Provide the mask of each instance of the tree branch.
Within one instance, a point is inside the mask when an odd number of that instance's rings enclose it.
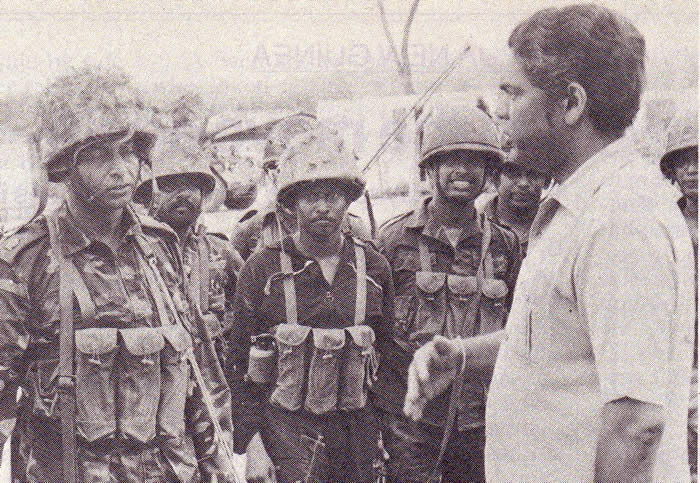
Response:
[[[398,52],[396,48],[394,40],[389,26],[384,7],[383,0],[377,0],[377,4],[379,9],[380,16],[385,35],[386,36],[399,71],[399,74],[402,70],[402,62]]]
[[[408,55],[408,49],[410,33],[413,21],[414,20],[418,5],[420,0],[414,0],[411,6],[404,28],[401,53],[402,61],[404,65],[408,72],[410,72],[410,63]]]

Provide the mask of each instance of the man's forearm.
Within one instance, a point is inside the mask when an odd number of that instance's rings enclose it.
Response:
[[[606,403],[602,411],[602,422],[595,462],[595,482],[643,482],[652,481],[655,457],[663,432],[664,425],[662,407],[628,398]]]
[[[493,371],[500,346],[505,337],[505,330],[501,330],[491,333],[463,339],[462,343],[464,351],[466,370],[478,374],[484,378],[490,380]]]

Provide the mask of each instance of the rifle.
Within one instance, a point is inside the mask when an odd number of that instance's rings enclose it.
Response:
[[[233,467],[234,453],[224,434],[217,416],[215,407],[192,347],[185,351],[184,355],[191,367],[197,384],[201,391],[203,401],[214,430],[214,442],[218,450],[223,456],[224,462],[219,458],[217,462],[222,473],[226,476],[227,480],[236,483],[242,483]],[[153,285],[153,292],[159,291],[160,297],[154,292],[154,298],[164,298],[175,319],[177,324],[181,325],[191,333],[191,328],[186,325],[179,316],[167,286],[158,268],[155,255],[145,240],[137,236],[138,244],[144,258],[148,261],[147,266],[143,267],[149,285]],[[203,326],[203,344],[211,343],[210,335],[206,324],[206,315],[201,313],[196,303],[198,330]]]

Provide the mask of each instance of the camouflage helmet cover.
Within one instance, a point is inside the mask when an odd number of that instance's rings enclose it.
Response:
[[[685,106],[672,120],[669,125],[664,153],[660,161],[660,166],[661,170],[667,177],[671,177],[670,164],[673,153],[688,148],[698,147],[698,119],[697,102],[693,102],[690,106]]]
[[[128,76],[118,70],[95,67],[85,67],[60,77],[45,89],[38,107],[39,120],[36,136],[38,140],[43,162],[48,172],[49,181],[60,182],[66,177],[72,167],[74,150],[82,143],[107,135],[132,133],[140,159],[146,161],[154,139],[149,128],[150,114],[146,110],[140,94],[131,84]]]
[[[365,182],[357,166],[357,161],[351,150],[346,147],[342,138],[334,132],[320,126],[310,131],[299,134],[290,140],[289,145],[280,158],[279,190],[277,196],[279,202],[285,201],[303,184],[316,181],[331,180],[341,182],[347,190],[350,201],[354,201],[361,196],[365,186]]]
[[[155,175],[157,180],[172,176],[184,176],[190,178],[202,191],[203,197],[213,193],[216,181],[210,167],[210,162],[213,157],[213,153],[200,144],[195,134],[181,130],[174,130],[158,137],[151,153],[151,168],[134,192],[134,200],[139,203],[144,203],[150,198],[152,187],[152,176]]]
[[[278,122],[273,126],[268,135],[265,144],[262,166],[265,170],[273,168],[278,162],[282,154],[292,138],[299,134],[307,132],[318,127],[318,123],[315,117],[311,114],[299,113],[283,119]]]
[[[434,106],[431,117],[427,120],[424,127],[421,148],[421,160],[418,167],[424,167],[429,159],[436,154],[458,150],[466,150],[490,153],[501,162],[506,157],[500,148],[502,144],[497,127],[485,112],[473,105],[443,100],[437,100]]]

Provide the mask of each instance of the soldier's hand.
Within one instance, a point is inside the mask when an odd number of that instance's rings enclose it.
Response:
[[[246,450],[247,455],[246,476],[246,481],[250,483],[272,483],[276,482],[275,467],[266,450],[262,441],[260,434],[256,433],[249,443]]]
[[[408,374],[408,384],[404,407],[404,413],[412,419],[417,420],[421,418],[427,402],[447,389],[454,380],[457,370],[461,366],[463,354],[460,345],[462,340],[453,340],[437,335],[433,340],[417,350],[409,367]]]

